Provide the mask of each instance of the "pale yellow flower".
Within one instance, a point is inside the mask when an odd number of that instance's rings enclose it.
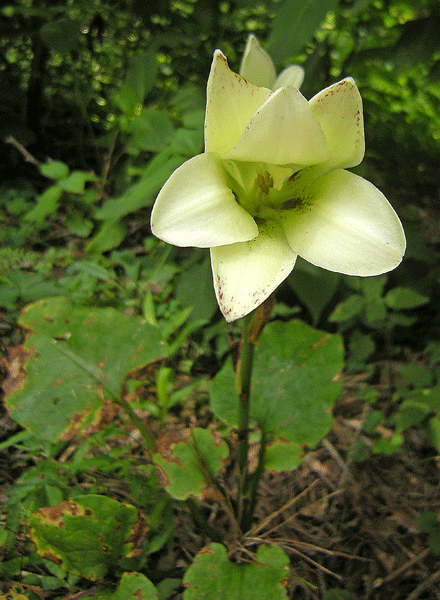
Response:
[[[205,122],[205,152],[187,161],[174,172],[160,191],[152,211],[151,226],[153,234],[172,245],[210,248],[214,287],[219,305],[228,322],[244,316],[263,302],[292,271],[298,255],[315,265],[334,271],[357,276],[378,275],[394,268],[401,262],[406,244],[403,228],[394,210],[381,192],[366,180],[344,169],[359,165],[364,155],[364,135],[361,97],[353,79],[347,78],[325,89],[307,101],[295,86],[284,86],[275,90],[255,85],[246,78],[231,71],[223,54],[216,50],[208,80]]]

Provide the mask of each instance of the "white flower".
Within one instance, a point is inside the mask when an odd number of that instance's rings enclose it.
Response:
[[[223,54],[216,50],[208,82],[205,121],[205,152],[187,161],[172,174],[158,195],[151,215],[151,227],[154,234],[169,244],[210,248],[215,291],[220,308],[228,322],[242,317],[262,303],[292,271],[298,255],[317,266],[346,274],[362,276],[378,275],[397,267],[404,254],[406,243],[402,226],[394,210],[380,191],[366,180],[343,169],[358,165],[364,156],[364,137],[361,96],[353,80],[348,78],[330,86],[307,101],[295,87],[282,87],[273,92],[267,88],[257,86],[230,70]]]
[[[283,70],[277,78],[276,73],[276,69],[270,56],[260,45],[255,35],[251,34],[248,38],[243,55],[241,64],[239,74],[255,85],[268,88],[274,91],[281,87],[291,86],[299,89],[304,79],[304,69],[298,65],[292,65]]]

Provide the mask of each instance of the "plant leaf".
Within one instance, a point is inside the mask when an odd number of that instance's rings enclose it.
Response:
[[[178,441],[172,440],[167,443],[165,438],[157,443],[162,452],[157,454],[153,457],[167,478],[167,482],[164,486],[173,497],[179,500],[187,499],[190,495],[200,497],[204,486],[210,482],[210,475],[215,476],[222,466],[222,461],[228,457],[228,446],[222,439],[218,439],[212,431],[199,428],[195,428],[191,433]]]
[[[147,525],[134,506],[127,504],[122,504],[111,498],[99,495],[89,495],[63,501],[55,507],[44,507],[34,512],[28,520],[29,534],[36,547],[38,554],[58,564],[71,574],[79,575],[95,581],[102,578],[110,567],[116,567],[121,558],[135,556],[139,554],[143,540],[148,529]]]
[[[18,323],[31,332],[22,348],[21,376],[14,378],[13,372],[3,384],[6,394],[5,402],[12,418],[42,439],[53,441],[70,439],[77,434],[88,434],[113,417],[114,413],[111,402],[119,399],[122,384],[131,371],[165,356],[167,352],[158,330],[140,318],[129,318],[110,308],[92,308],[75,306],[68,298],[56,297],[39,301],[26,307]]]
[[[287,441],[313,446],[326,434],[332,423],[331,410],[332,404],[342,390],[341,370],[343,365],[343,350],[340,336],[316,330],[300,321],[294,320],[288,323],[274,322],[266,326],[256,347],[252,380],[250,417],[267,433],[271,432]],[[231,391],[234,385],[234,375],[230,363],[226,364],[214,378],[211,389],[211,408],[218,417],[233,427],[238,427],[237,397]]]
[[[183,582],[186,587],[184,594],[184,600],[200,600],[208,598],[226,600],[259,600],[263,599],[282,600],[287,598],[285,586],[289,577],[288,558],[282,549],[276,546],[259,546],[256,557],[256,564],[239,564],[233,563],[228,560],[225,547],[221,544],[213,543],[200,551],[186,573]]]

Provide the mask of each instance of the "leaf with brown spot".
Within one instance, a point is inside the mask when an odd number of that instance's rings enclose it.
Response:
[[[27,523],[30,536],[39,555],[63,567],[67,572],[94,580],[102,579],[109,569],[117,566],[121,558],[135,556],[139,554],[148,529],[147,523],[134,506],[120,503],[109,497],[97,495],[88,495],[61,502],[58,506],[41,508],[33,513]]]
[[[13,392],[20,389],[23,384],[26,374],[25,366],[32,353],[23,346],[7,348],[7,356],[2,358],[1,365],[7,373],[7,375],[1,386],[6,397],[10,395]]]
[[[40,438],[51,441],[68,440],[77,435],[88,435],[111,421],[116,413],[112,403],[119,400],[123,383],[133,371],[166,356],[167,350],[162,341],[159,331],[139,317],[128,317],[111,308],[93,308],[77,306],[66,298],[55,297],[36,302],[24,308],[18,324],[28,330],[28,336],[23,346],[11,353],[7,363],[9,374],[3,386],[5,393],[5,405],[11,417]]]
[[[182,500],[192,496],[201,497],[206,484],[210,484],[211,477],[216,475],[220,470],[229,453],[227,443],[212,431],[199,428],[188,430],[187,436],[182,436],[183,441],[169,444],[163,454],[158,453],[153,457],[166,478],[165,487],[174,498]]]
[[[158,595],[156,589],[150,580],[142,574],[137,572],[125,573],[122,575],[120,583],[115,591],[109,589],[107,590],[100,589],[96,594],[90,595],[90,593],[87,594],[87,600],[158,600]]]

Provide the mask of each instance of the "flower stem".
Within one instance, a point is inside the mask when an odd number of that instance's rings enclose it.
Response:
[[[254,343],[249,340],[249,331],[253,315],[252,312],[244,318],[242,340],[239,360],[237,368],[236,381],[236,386],[239,396],[238,432],[237,433],[238,438],[237,453],[237,457],[241,481],[244,482],[246,476],[248,464],[249,438],[250,393],[250,383],[251,379],[254,350]]]
[[[271,315],[275,302],[274,296],[270,295],[259,307],[243,318],[241,348],[236,370],[236,389],[239,396],[237,440],[238,486],[238,492],[236,512],[242,531],[246,531],[250,526],[255,508],[258,485],[263,468],[263,463],[265,448],[265,435],[262,434],[257,472],[250,476],[248,472],[250,404],[251,380],[255,345]],[[246,498],[250,493],[250,499]]]
[[[256,506],[258,489],[260,481],[264,468],[264,462],[266,446],[266,435],[264,431],[261,431],[261,436],[257,467],[250,477],[249,488],[249,505],[243,515],[241,523],[241,528],[243,532],[247,532],[251,526],[254,513]]]

